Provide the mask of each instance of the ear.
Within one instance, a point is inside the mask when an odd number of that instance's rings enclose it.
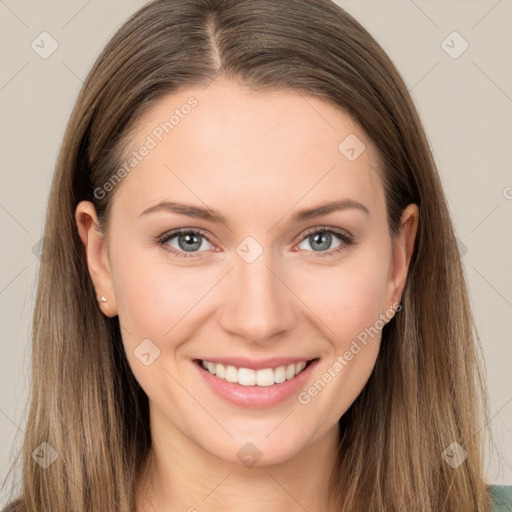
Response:
[[[390,287],[388,296],[389,306],[400,302],[405,285],[409,266],[414,249],[414,244],[416,237],[419,221],[419,210],[417,204],[410,204],[403,210],[398,230],[394,241],[392,263],[390,271]]]
[[[99,226],[96,211],[92,202],[86,201],[81,201],[77,206],[75,212],[75,216],[78,232],[84,246],[89,273],[94,285],[99,306],[104,314],[109,317],[117,316],[117,310],[114,287],[111,273],[105,236]]]

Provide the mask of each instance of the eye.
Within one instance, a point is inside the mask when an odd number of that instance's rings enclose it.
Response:
[[[206,252],[214,247],[209,240],[207,235],[202,230],[187,228],[183,228],[162,234],[156,241],[167,250],[179,257],[201,257],[201,253]],[[353,237],[345,231],[329,227],[320,227],[307,232],[300,243],[297,247],[314,253],[318,256],[333,256],[347,249],[353,242]],[[302,246],[304,244],[309,244],[312,250]],[[332,248],[332,243],[337,241],[337,245]]]
[[[321,227],[308,232],[298,246],[300,248],[306,248],[308,251],[307,247],[301,247],[302,244],[309,244],[312,249],[312,252],[319,253],[318,256],[330,255],[334,255],[339,253],[344,250],[354,242],[352,236],[345,232],[334,228],[326,227]],[[332,248],[332,243],[337,241],[339,243]]]
[[[204,233],[198,230],[194,230],[186,228],[177,230],[165,234],[157,241],[168,250],[179,256],[186,257],[192,256],[192,253],[205,252],[200,248],[208,250],[213,247]],[[206,243],[210,245],[210,247],[205,247]]]

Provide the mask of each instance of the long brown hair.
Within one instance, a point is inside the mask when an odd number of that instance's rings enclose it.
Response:
[[[407,89],[391,60],[368,32],[344,10],[328,0],[155,0],[138,11],[120,28],[98,58],[81,89],[67,127],[56,166],[46,217],[44,255],[40,270],[33,324],[32,379],[29,414],[21,453],[22,493],[11,509],[27,512],[102,511],[130,512],[134,507],[134,491],[150,446],[148,398],[134,378],[124,353],[118,318],[106,318],[99,309],[75,223],[74,211],[79,200],[90,200],[95,204],[102,223],[106,225],[113,194],[94,194],[119,168],[132,128],[147,108],[169,93],[190,85],[205,86],[220,75],[256,90],[286,89],[323,99],[351,114],[378,148],[381,157],[389,230],[396,233],[402,211],[410,202],[419,205],[420,219],[415,247],[402,300],[402,310],[384,327],[380,352],[373,373],[360,395],[340,420],[341,433],[338,460],[330,482],[331,500],[339,511],[482,512],[489,510],[481,426],[489,423],[482,356],[450,214],[424,130]],[[440,455],[454,441],[469,454],[464,463],[454,470]],[[46,470],[36,463],[32,452],[43,443],[48,457],[55,451],[57,458]]]

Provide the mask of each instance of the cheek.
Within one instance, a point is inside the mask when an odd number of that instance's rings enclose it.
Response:
[[[329,275],[329,280],[325,279],[323,286],[319,286],[318,273],[303,279],[303,290],[309,290],[304,300],[327,327],[323,331],[331,346],[326,350],[322,365],[318,370],[318,376],[310,386],[302,390],[298,397],[299,403],[305,407],[303,411],[327,411],[326,423],[336,422],[347,410],[363,389],[371,374],[378,356],[382,332],[387,306],[384,301],[388,267],[381,262],[359,260],[357,264],[341,266]]]
[[[121,322],[125,323],[127,328],[144,336],[152,336],[160,340],[172,329],[174,325],[190,311],[201,296],[202,287],[198,285],[203,280],[194,279],[191,273],[180,269],[171,268],[163,263],[149,263],[143,258],[134,257],[125,259],[118,269],[119,278],[115,284],[119,318]]]
[[[388,263],[385,259],[370,255],[365,258],[361,257],[343,261],[337,266],[301,272],[301,277],[297,279],[298,287],[298,294],[309,307],[316,317],[324,324],[326,336],[342,349],[354,338],[366,328],[373,326],[378,319],[380,314],[385,312],[389,305],[385,303],[388,269]]]
[[[175,356],[183,342],[193,335],[196,325],[193,320],[196,310],[194,306],[208,289],[208,281],[198,288],[202,280],[192,278],[193,274],[182,268],[174,268],[157,258],[148,256],[148,250],[133,249],[125,252],[116,260],[114,278],[118,315],[121,326],[123,343],[129,364],[137,380],[149,397],[156,402],[163,399],[162,390],[166,390],[164,394],[167,400],[177,402],[183,398],[173,384],[173,377],[178,378],[182,368],[176,365]]]
[[[162,354],[169,351],[178,350],[180,345],[186,340],[193,337],[201,323],[206,307],[211,308],[211,303],[207,299],[208,292],[219,279],[219,268],[181,264],[171,264],[164,253],[157,248],[128,247],[118,243],[123,249],[112,255],[114,282],[119,320],[123,329],[123,340],[127,350],[132,352],[144,339],[150,339],[162,350]],[[163,357],[156,362],[163,365]],[[165,362],[172,365],[172,361]]]
[[[145,337],[163,338],[180,322],[180,330],[200,313],[202,308],[201,301],[225,271],[213,265],[196,266],[170,265],[162,255],[155,252],[151,254],[145,249],[124,246],[123,250],[111,255],[119,319],[127,330]],[[283,272],[283,279],[288,282],[306,307],[302,307],[303,315],[308,316],[314,324],[323,323],[327,337],[346,340],[366,327],[373,325],[379,316],[388,306],[384,301],[387,280],[388,262],[374,254],[349,258],[337,265],[325,266],[301,263],[290,267]]]
[[[111,261],[119,319],[123,328],[123,337],[129,335],[130,345],[140,343],[146,337],[167,345],[176,337],[171,335],[173,329],[180,333],[180,340],[189,329],[192,336],[197,320],[206,313],[205,308],[212,307],[211,301],[202,301],[226,269],[217,265],[190,265],[184,260],[178,264],[169,262],[167,255],[159,248],[140,247],[118,233],[122,231],[117,229],[117,237],[113,235]],[[298,260],[282,270],[282,277],[301,300],[297,302],[291,293],[290,300],[312,324],[316,324],[335,345],[337,351],[344,351],[346,346],[365,329],[372,326],[389,305],[384,303],[389,264],[384,246],[360,248],[340,259],[336,264],[328,265]]]

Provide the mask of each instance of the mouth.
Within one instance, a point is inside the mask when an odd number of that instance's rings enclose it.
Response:
[[[289,400],[304,388],[312,377],[314,369],[319,362],[320,358],[309,359],[303,358],[274,358],[263,361],[256,361],[245,358],[211,358],[205,359],[195,359],[191,361],[202,383],[218,397],[229,404],[244,408],[267,408],[276,406]]]
[[[231,364],[199,359],[195,361],[201,368],[217,378],[234,384],[238,384],[242,386],[249,386],[268,387],[278,385],[293,379],[303,372],[309,365],[318,359],[303,360],[296,362],[288,362],[287,364],[271,365],[267,363],[267,367],[261,367],[264,363],[246,364],[254,368]]]

